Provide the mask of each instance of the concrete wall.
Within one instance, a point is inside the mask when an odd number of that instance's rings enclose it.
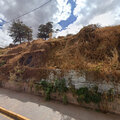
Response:
[[[118,83],[114,83],[110,80],[106,81],[106,80],[103,79],[105,78],[96,78],[96,73],[92,72],[88,72],[78,71],[72,70],[65,72],[64,70],[64,72],[59,69],[54,70],[56,71],[51,71],[46,79],[49,81],[51,81],[58,78],[64,78],[66,81],[67,84],[69,80],[70,81],[71,81],[74,86],[75,84],[75,88],[78,89],[82,87],[86,87],[90,88],[94,86],[98,86],[100,92],[105,92],[106,90],[106,92],[111,89],[113,89],[113,90],[118,92],[119,94],[120,92],[120,84]]]
[[[96,73],[83,72],[72,70],[68,71],[64,71],[58,69],[54,70],[51,70],[51,71],[46,78],[46,80],[50,82],[56,79],[61,78],[65,78],[67,86],[69,81],[71,81],[74,86],[75,84],[75,88],[78,89],[82,87],[86,87],[90,88],[96,85],[98,88],[100,92],[106,92],[110,90],[111,88],[113,89],[115,94],[120,94],[120,84],[116,84],[111,81],[111,80],[107,82],[103,79],[99,77],[99,78],[96,77]],[[98,109],[104,111],[112,112],[115,113],[120,114],[120,98],[116,97],[113,102],[109,102],[104,100],[102,100],[100,104],[96,104],[92,103],[88,104],[84,103],[79,104],[76,99],[77,98],[70,93],[67,93],[68,101],[70,103],[94,109]],[[29,79],[28,82],[24,82],[6,81],[2,81],[1,86],[5,88],[20,91],[34,94],[41,95],[42,95],[42,91],[40,91],[36,93],[35,88],[32,88],[32,90],[29,83]],[[52,98],[57,100],[61,100],[61,98],[60,96],[56,94],[52,94]],[[41,80],[43,80],[42,78]]]

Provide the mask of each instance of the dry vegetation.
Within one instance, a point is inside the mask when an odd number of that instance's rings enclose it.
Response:
[[[120,74],[120,26],[116,26],[110,27],[99,28],[96,26],[88,26],[81,29],[79,33],[75,35],[69,35],[66,37],[60,37],[57,39],[51,39],[47,41],[45,41],[41,39],[32,41],[31,43],[23,43],[14,47],[8,47],[4,49],[0,49],[0,79],[8,79],[10,75],[15,70],[13,69],[17,66],[21,66],[25,70],[23,75],[26,79],[26,76],[33,78],[36,76],[38,77],[45,72],[41,73],[40,74],[40,69],[55,69],[57,68],[66,70],[72,69],[77,70],[98,71],[103,74],[112,74],[115,76],[119,76]]]

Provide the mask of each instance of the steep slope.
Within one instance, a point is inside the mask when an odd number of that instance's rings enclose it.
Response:
[[[15,71],[16,67],[21,67],[19,68],[24,69],[24,77],[26,77],[26,70],[30,72],[31,70],[32,72],[41,69],[62,69],[67,70],[72,69],[77,70],[98,71],[105,74],[110,73],[114,73],[114,74],[119,76],[120,66],[120,26],[117,26],[100,28],[94,25],[90,25],[81,29],[79,33],[75,35],[70,35],[66,37],[60,37],[56,39],[50,39],[47,41],[45,41],[41,39],[35,40],[30,43],[23,43],[20,45],[10,48],[0,49],[0,79],[7,79],[10,77],[10,73],[14,71]],[[36,73],[34,72],[34,76],[37,72]]]

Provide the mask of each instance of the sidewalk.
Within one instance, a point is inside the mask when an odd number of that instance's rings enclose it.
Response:
[[[61,103],[53,101],[49,102],[44,101],[44,98],[43,98],[36,96],[24,93],[21,93],[4,89],[0,88],[0,106],[5,108],[6,109],[14,112],[19,114],[32,120],[120,120],[120,116],[119,115],[105,114],[98,112],[82,108],[77,106],[71,105],[64,105]]]

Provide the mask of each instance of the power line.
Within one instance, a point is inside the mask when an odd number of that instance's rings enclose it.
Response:
[[[14,20],[18,19],[22,17],[35,11],[39,9],[47,4],[53,0],[50,0],[45,3],[34,9],[26,13],[24,13],[24,14],[19,16],[15,18],[10,20],[11,21],[6,22],[5,24],[12,22]]]

